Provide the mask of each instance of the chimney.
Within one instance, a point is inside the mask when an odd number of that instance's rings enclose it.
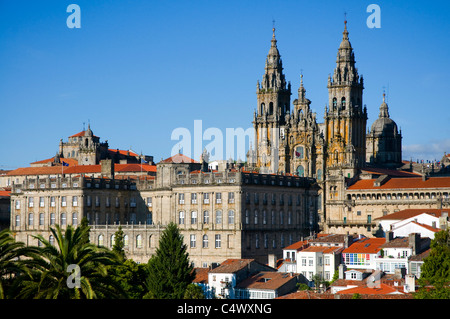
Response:
[[[100,162],[101,166],[101,174],[103,177],[107,177],[113,179],[114,177],[114,162],[111,160],[113,159],[105,159]]]
[[[405,284],[404,289],[406,293],[415,292],[415,276],[410,274],[409,274],[405,276]]]
[[[269,254],[268,257],[268,265],[271,267],[276,269],[276,261],[277,259],[275,254]]]
[[[442,231],[443,230],[447,229],[448,225],[448,212],[446,211],[442,211],[441,213],[441,217],[439,219],[439,227]]]
[[[338,269],[339,271],[339,279],[345,279],[345,274],[346,268],[345,264],[340,264]]]
[[[412,250],[412,255],[416,255],[420,250],[420,234],[418,233],[410,233],[409,236],[409,246]]]
[[[387,231],[385,235],[386,239],[386,243],[390,242],[394,237],[394,233],[391,231]]]

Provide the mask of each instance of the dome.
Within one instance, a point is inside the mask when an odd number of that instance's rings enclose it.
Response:
[[[383,135],[384,136],[393,136],[398,134],[398,130],[397,125],[389,116],[388,106],[385,100],[385,95],[383,92],[383,101],[381,105],[380,104],[380,108],[379,119],[375,120],[371,127],[371,133],[377,136]]]

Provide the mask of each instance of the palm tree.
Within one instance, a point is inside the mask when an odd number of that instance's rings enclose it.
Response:
[[[9,228],[4,230],[0,231],[0,299],[4,299],[8,297],[8,293],[7,290],[12,287],[13,282],[17,275],[21,274],[23,275],[31,273],[28,267],[28,264],[32,262],[32,259],[26,257],[34,257],[39,252],[34,248],[25,246],[24,242],[16,242]]]
[[[36,266],[31,278],[24,278],[21,284],[22,288],[18,296],[23,298],[74,299],[115,298],[125,297],[119,285],[108,276],[108,267],[112,265],[118,265],[119,261],[116,255],[106,248],[96,246],[85,241],[86,233],[89,229],[85,227],[73,228],[70,224],[66,229],[65,234],[57,224],[56,229],[50,228],[57,246],[54,246],[41,236],[35,236],[44,245],[40,250],[41,257],[36,260]]]

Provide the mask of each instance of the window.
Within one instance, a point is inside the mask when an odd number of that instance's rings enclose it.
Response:
[[[182,224],[184,224],[184,217],[185,219],[184,211],[180,211],[179,214],[179,222],[180,226]]]
[[[203,196],[203,203],[205,204],[209,204],[209,198],[210,200],[209,195],[211,194],[207,193],[204,193]]]
[[[192,211],[191,214],[191,224],[196,224],[197,222],[197,211]]]
[[[49,241],[50,245],[54,246],[54,236],[52,235],[49,236]]]
[[[101,233],[98,237],[98,246],[103,246],[104,244],[104,237]]]
[[[20,227],[20,215],[16,215],[15,218],[15,227]]]
[[[209,224],[209,211],[204,211],[203,214],[203,223],[205,224]]]
[[[297,168],[297,175],[301,177],[304,177],[304,167],[301,165],[300,164]]]
[[[34,220],[34,215],[33,213],[29,213],[28,216],[28,224],[29,226],[33,226]]]
[[[275,225],[276,221],[276,215],[274,210],[272,210],[271,213],[271,224],[274,225]]]
[[[221,203],[222,202],[222,198],[221,193],[216,193],[216,203]]]
[[[192,204],[196,204],[197,202],[197,195],[196,193],[192,193],[191,196],[191,202]]]
[[[100,206],[100,198],[101,197],[97,196],[95,198],[95,206],[98,207]]]
[[[266,225],[267,223],[267,214],[266,210],[263,210],[262,214],[263,212],[263,224]]]
[[[191,234],[190,237],[190,248],[195,248],[196,246],[196,236],[195,234]]]
[[[254,223],[255,225],[258,224],[258,212],[256,209],[254,212]]]
[[[92,204],[91,200],[91,196],[89,195],[87,195],[86,198],[86,206],[90,207]]]
[[[246,209],[245,212],[245,224],[248,225],[249,223],[250,216],[248,215],[250,214],[248,209]]]
[[[55,225],[55,213],[51,213],[50,216],[50,225]]]
[[[180,193],[178,197],[179,199],[179,204],[184,204],[184,194],[182,193]]]
[[[138,234],[136,237],[136,248],[142,248],[142,235]]]
[[[74,207],[78,206],[78,196],[73,196],[72,199],[72,206]]]
[[[112,248],[115,243],[115,234],[112,234],[110,237],[110,247]]]
[[[222,211],[218,210],[217,212],[216,210],[216,224],[222,224]]]
[[[39,224],[40,226],[44,225],[44,213],[40,213],[39,216]]]
[[[292,212],[290,211],[288,211],[288,225],[291,225],[292,223]]]
[[[220,234],[216,234],[215,237],[215,248],[221,248],[221,236]]]
[[[234,203],[235,199],[234,194],[235,196],[234,192],[229,192],[228,195],[228,203]]]
[[[125,245],[123,246],[128,247],[129,243],[129,238],[127,234],[126,235],[125,234],[123,238],[124,244]]]
[[[259,242],[259,234],[255,234],[255,248],[259,248],[260,247]]]
[[[16,209],[20,209],[20,200],[15,200],[15,207]]]
[[[61,199],[61,205],[62,207],[66,207],[67,205],[66,196],[62,196]]]
[[[115,200],[115,206],[116,208],[120,207],[120,201],[119,197],[116,197]]]
[[[66,224],[66,213],[61,213],[61,225],[65,226]]]
[[[228,213],[228,224],[234,224],[235,218],[235,212],[233,210],[229,210]]]
[[[208,237],[205,233],[205,235],[203,235],[202,240],[202,247],[204,248],[208,248]]]
[[[77,224],[78,226],[78,221],[77,214],[75,211],[73,214],[72,212],[72,225],[76,226]]]
[[[297,146],[295,150],[295,158],[303,159],[304,157],[304,150],[303,146]]]
[[[45,207],[45,201],[44,197],[39,197],[39,206],[41,207]]]
[[[283,226],[284,220],[284,215],[283,211],[280,211],[279,215],[280,214],[279,222],[281,226],[282,224]]]
[[[152,197],[147,197],[147,205],[148,207],[152,207]]]
[[[105,205],[106,207],[110,207],[110,198],[108,195],[105,199]]]
[[[28,200],[28,207],[34,207],[34,198],[33,197],[29,197]]]

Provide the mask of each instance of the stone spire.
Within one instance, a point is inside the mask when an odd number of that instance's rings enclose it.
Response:
[[[277,42],[275,34],[275,28],[272,28],[273,33],[271,41],[271,46],[268,53],[266,60],[265,67],[265,73],[262,80],[261,85],[261,89],[286,89],[286,82],[283,70],[281,56],[277,47]]]
[[[389,118],[389,113],[388,106],[385,100],[385,94],[383,91],[383,101],[381,105],[380,104],[380,109],[379,118]]]

